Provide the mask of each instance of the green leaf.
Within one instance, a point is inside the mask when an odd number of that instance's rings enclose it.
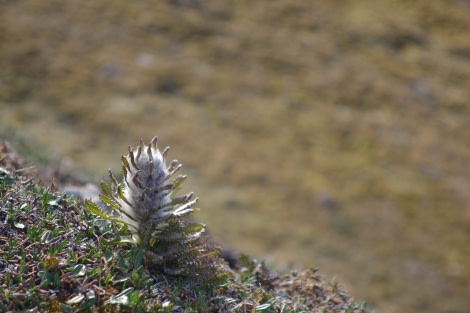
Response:
[[[97,298],[96,300],[95,294],[93,290],[91,290],[87,292],[86,295],[87,300],[83,302],[82,303],[78,309],[74,313],[86,311],[87,310],[94,306],[96,303]],[[80,301],[83,300],[84,296],[82,294],[82,299],[81,297]],[[69,299],[69,301],[68,304],[70,301]]]
[[[118,239],[112,240],[107,240],[101,237],[99,242],[105,245],[125,244],[129,243],[133,244],[137,244],[138,242],[138,241],[135,237],[131,236],[122,236]]]
[[[173,206],[184,203],[190,200],[192,196],[192,193],[189,193],[184,195],[172,197],[171,202],[165,205],[164,207],[167,206]]]
[[[20,221],[16,221],[13,223],[16,228],[20,229],[24,229],[26,226],[26,224]]]
[[[59,272],[55,272],[57,273],[54,273],[53,280],[53,284],[54,288],[56,288],[60,286],[60,276]]]
[[[134,289],[135,288],[131,287],[124,290],[120,293],[117,295],[115,295],[111,296],[107,303],[114,304],[119,304],[123,305],[128,306],[129,302],[129,300],[128,296]]]
[[[80,294],[76,296],[66,302],[68,304],[76,304],[81,302],[85,297],[83,294]]]
[[[77,313],[81,312],[86,311],[95,305],[96,301],[96,298],[92,297],[94,298],[87,300],[81,304],[81,306],[74,312]]]
[[[86,266],[82,264],[77,264],[73,269],[71,273],[71,276],[77,277],[84,276],[86,273]]]
[[[127,272],[130,270],[131,266],[129,260],[121,254],[119,252],[117,255],[118,260],[118,264],[119,268],[125,272]]]
[[[95,292],[93,290],[89,290],[86,294],[87,298],[91,300],[91,299],[95,299]]]
[[[91,213],[100,217],[107,220],[118,223],[123,224],[130,224],[120,219],[112,217],[105,213],[99,206],[99,205],[87,199],[86,201],[85,199],[85,209]]]
[[[112,191],[110,187],[106,182],[102,181],[100,184],[100,186],[105,195],[106,195],[110,197],[112,197]]]
[[[59,302],[59,307],[61,311],[61,312],[66,313],[71,313],[72,311],[72,307],[70,306]]]
[[[130,170],[130,165],[126,157],[122,156],[121,159],[122,162],[124,166],[123,170],[124,169],[126,168]]]
[[[53,235],[51,231],[50,230],[46,230],[41,237],[41,243],[46,244],[47,244],[52,241],[53,237]]]
[[[127,177],[126,179],[128,172],[128,168],[127,170],[125,166],[123,166],[122,168],[122,172],[121,170],[124,179],[127,183]]]
[[[109,219],[109,216],[95,203],[90,200],[86,199],[88,200],[85,200],[85,209],[89,211],[91,213],[103,218],[108,219]]]
[[[114,256],[114,253],[111,251],[107,250],[105,253],[105,258],[106,262],[111,262]]]
[[[99,233],[102,235],[104,235],[110,232],[112,232],[112,226],[111,221],[110,221],[106,219],[95,219],[94,224],[98,229]]]
[[[4,168],[0,168],[0,182],[3,181],[4,181],[7,187],[11,185],[15,182],[14,178],[10,175],[9,171],[8,171]]]
[[[115,283],[119,283],[124,282],[128,280],[128,277],[127,277],[120,275],[115,275],[117,276],[113,277],[112,281]]]
[[[60,198],[55,198],[47,202],[48,205],[53,207],[55,206],[59,206]]]
[[[265,303],[263,304],[257,305],[256,308],[256,312],[265,310],[273,306],[272,305],[271,303]]]
[[[128,295],[129,301],[130,306],[132,307],[136,306],[136,304],[140,302],[140,296],[139,292],[135,291],[133,292],[132,292]]]
[[[134,268],[138,268],[142,265],[143,255],[142,249],[138,248],[137,248],[133,250],[133,256]]]
[[[112,198],[105,195],[100,194],[99,197],[102,202],[107,205],[108,205],[117,210],[120,210],[120,205]]]
[[[119,184],[116,179],[112,173],[111,169],[110,171],[109,169],[109,176],[111,181],[113,185],[118,186],[119,186]]]
[[[173,215],[178,217],[186,215],[193,212],[195,210],[191,207],[196,204],[198,200],[198,198],[195,199],[184,204],[179,207],[175,210],[174,209]]]
[[[117,191],[119,198],[129,205],[130,206],[132,206],[129,202],[127,198],[125,196],[123,192],[123,190],[122,186],[118,186]]]
[[[28,209],[29,209],[29,205],[28,203],[24,203],[20,206],[20,210],[25,211]]]
[[[187,176],[185,175],[180,175],[174,179],[173,184],[174,186],[173,187],[174,189],[178,189],[181,184],[186,180]]]
[[[205,229],[205,225],[203,224],[199,224],[193,223],[195,224],[191,224],[187,225],[184,229],[184,233],[186,234],[189,234],[197,232],[199,232]]]

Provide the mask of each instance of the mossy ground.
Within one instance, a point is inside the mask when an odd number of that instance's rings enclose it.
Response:
[[[30,169],[22,168],[23,161],[6,143],[0,142],[0,307],[2,312],[60,312],[64,313],[93,312],[195,312],[263,312],[267,313],[288,312],[323,312],[366,313],[366,303],[356,304],[338,284],[330,284],[314,270],[295,272],[284,275],[269,271],[264,264],[245,256],[230,258],[234,266],[230,269],[226,263],[211,264],[211,268],[217,266],[213,274],[218,276],[196,279],[195,275],[176,277],[148,269],[143,250],[138,246],[104,244],[102,239],[108,236],[115,237],[117,231],[114,224],[85,210],[82,203],[54,190],[57,186],[43,187],[36,183]]]
[[[192,1],[132,2],[99,0],[87,5],[78,2],[36,1],[2,2],[0,56],[1,132],[17,142],[32,142],[41,147],[30,152],[40,157],[64,156],[98,176],[108,167],[118,168],[119,157],[136,138],[150,139],[155,134],[178,151],[182,163],[192,171],[189,182],[201,199],[201,219],[207,223],[212,232],[243,251],[306,267],[315,266],[339,278],[357,298],[369,300],[384,312],[465,312],[469,305],[469,214],[470,100],[470,7],[466,1],[356,1],[348,3],[291,1],[251,2]]]

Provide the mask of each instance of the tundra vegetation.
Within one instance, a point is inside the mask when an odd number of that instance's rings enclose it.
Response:
[[[204,226],[188,219],[189,214],[194,212],[192,194],[177,196],[173,194],[185,178],[181,175],[169,181],[179,165],[172,161],[167,169],[165,162],[166,150],[161,154],[154,139],[148,146],[141,144],[136,151],[130,149],[128,155],[123,158],[124,182],[119,184],[111,174],[111,186],[102,182],[103,193],[100,197],[104,208],[89,200],[85,204],[57,191],[55,185],[45,187],[35,181],[33,168],[25,166],[19,156],[4,143],[0,143],[0,306],[1,312],[247,312],[366,312],[366,303],[356,304],[337,283],[329,283],[314,269],[280,274],[270,270],[263,263],[242,255],[231,260],[231,266],[218,256],[215,249],[202,238]]]

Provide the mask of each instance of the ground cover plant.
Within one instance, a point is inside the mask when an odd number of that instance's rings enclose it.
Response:
[[[176,268],[164,266],[174,264],[172,258],[167,265],[165,257],[174,250],[159,250],[161,254],[159,259],[145,257],[149,252],[156,253],[155,247],[162,247],[144,239],[128,240],[133,234],[142,235],[137,226],[134,233],[128,233],[130,224],[122,221],[122,211],[104,211],[88,201],[89,210],[84,209],[83,203],[57,191],[55,185],[43,186],[34,179],[34,168],[25,167],[21,158],[4,143],[0,143],[0,311],[5,312],[366,312],[365,303],[357,304],[336,283],[328,283],[316,270],[296,271],[283,275],[267,269],[263,262],[259,262],[246,256],[236,257],[231,267],[213,254],[206,255],[207,247],[204,242],[198,240],[196,245],[169,244],[181,256],[190,255],[189,262],[176,263]],[[171,223],[176,220],[178,226],[198,225],[184,221],[178,213],[184,212],[195,203],[187,197],[180,198],[169,202],[177,205],[171,216],[164,225],[160,222],[145,226],[145,231],[152,230],[150,238],[172,234],[175,239],[182,240],[178,235],[190,238],[189,242],[193,243],[195,227],[179,229]],[[116,209],[123,205],[114,196],[120,197],[121,185],[114,180],[110,189],[104,183],[102,199]],[[198,268],[203,270],[204,276],[193,275],[190,271]],[[138,167],[142,165],[136,154],[134,161]],[[153,140],[148,147],[141,143],[140,149],[147,148],[157,142]],[[158,155],[154,149],[152,154],[161,160],[164,154]],[[121,244],[117,245],[111,244],[116,237]],[[209,262],[209,267],[197,262]]]

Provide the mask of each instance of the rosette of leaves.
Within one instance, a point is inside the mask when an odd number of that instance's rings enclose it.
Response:
[[[166,158],[169,147],[160,152],[157,145],[157,137],[154,137],[147,146],[142,140],[137,148],[129,147],[128,154],[121,157],[123,181],[119,183],[110,170],[110,186],[105,182],[100,183],[103,192],[99,197],[107,209],[102,209],[99,205],[88,199],[85,203],[85,208],[90,212],[117,225],[119,229],[116,240],[109,241],[101,240],[107,244],[128,243],[139,246],[143,249],[146,264],[150,269],[166,274],[196,277],[205,281],[215,281],[220,279],[222,275],[220,262],[215,249],[207,244],[204,234],[205,225],[193,222],[189,217],[198,209],[193,208],[199,198],[193,199],[193,193],[176,196],[178,191],[186,176],[180,175],[174,177],[176,172],[181,168],[181,164],[175,160],[166,165]]]

